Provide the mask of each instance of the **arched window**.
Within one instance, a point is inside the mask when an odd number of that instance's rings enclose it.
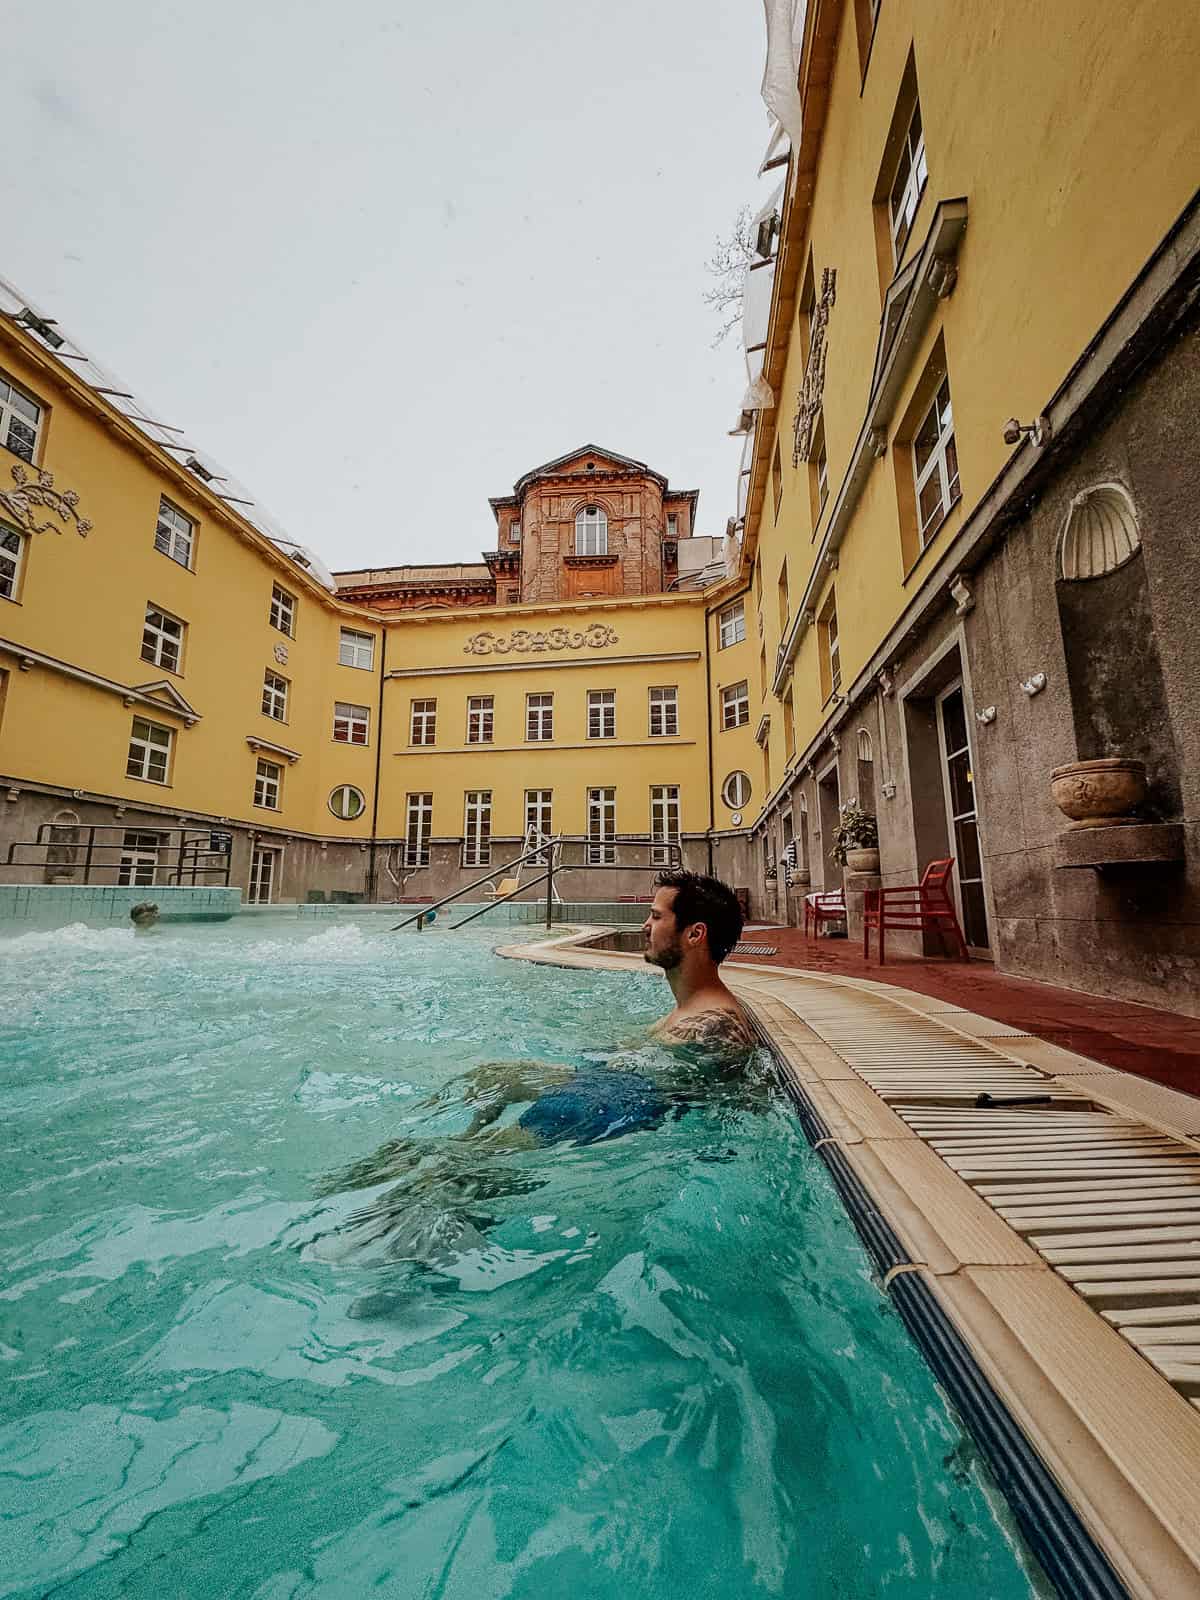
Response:
[[[577,513],[575,520],[575,554],[585,556],[599,556],[607,554],[607,540],[608,522],[606,514],[601,507],[592,505],[581,508]]]
[[[801,791],[799,798],[799,855],[798,866],[800,870],[806,873],[810,872],[809,849],[809,816],[807,795]]]
[[[873,812],[875,805],[875,786],[872,739],[867,729],[859,729],[857,736],[857,778],[859,807],[864,811]]]

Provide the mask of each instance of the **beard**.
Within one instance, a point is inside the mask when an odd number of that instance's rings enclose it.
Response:
[[[683,949],[680,941],[676,938],[672,943],[655,952],[648,948],[644,953],[644,960],[648,963],[658,966],[665,971],[670,971],[679,966],[683,958]]]

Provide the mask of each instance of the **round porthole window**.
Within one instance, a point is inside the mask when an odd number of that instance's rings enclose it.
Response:
[[[734,810],[742,810],[748,802],[751,794],[751,784],[748,775],[741,771],[734,771],[726,777],[722,790],[722,798],[725,805]]]
[[[361,790],[352,786],[344,785],[336,788],[331,792],[328,802],[329,808],[336,817],[343,820],[354,820],[362,814],[366,805],[365,798]]]

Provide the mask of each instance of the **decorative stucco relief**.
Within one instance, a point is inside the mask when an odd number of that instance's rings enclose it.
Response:
[[[581,631],[558,626],[542,631],[519,629],[506,636],[498,636],[487,630],[471,636],[464,647],[464,653],[479,656],[514,653],[536,653],[586,647],[602,648],[619,643],[619,639],[614,630],[602,623],[594,622]]]
[[[827,267],[822,272],[820,294],[813,311],[810,350],[799,392],[794,428],[793,467],[798,466],[801,460],[807,460],[811,449],[814,428],[823,400],[827,348],[826,335],[830,311],[836,300],[836,269]]]
[[[78,513],[79,496],[75,490],[58,491],[53,488],[53,474],[39,468],[33,480],[25,467],[17,463],[11,470],[16,488],[0,491],[0,514],[5,513],[17,528],[25,533],[34,534],[52,530],[60,532],[53,520],[37,521],[35,507],[41,507],[53,513],[63,523],[73,522],[80,536],[84,538],[94,525]]]

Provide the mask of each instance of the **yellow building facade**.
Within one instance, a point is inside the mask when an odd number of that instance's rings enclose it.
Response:
[[[761,786],[748,778],[745,617],[732,579],[685,592],[569,602],[391,612],[342,601],[316,558],[273,536],[186,444],[173,451],[160,426],[140,423],[70,363],[75,350],[14,301],[0,325],[0,522],[8,565],[0,570],[0,845],[9,882],[169,883],[179,881],[218,882],[222,859],[208,845],[232,837],[232,880],[258,901],[331,895],[431,898],[456,888],[519,854],[530,829],[569,836],[562,893],[596,900],[645,893],[649,867],[683,856],[705,866],[713,828],[748,826]],[[581,874],[588,865],[627,870]]]
[[[844,883],[830,849],[839,806],[853,800],[879,817],[882,883],[910,884],[934,857],[954,856],[958,912],[973,950],[1021,971],[1064,974],[1087,988],[1098,942],[1112,944],[1113,982],[1136,998],[1154,992],[1146,963],[1131,974],[1109,885],[1114,862],[1080,860],[1058,840],[1066,824],[1049,797],[1049,771],[1075,759],[1130,756],[1148,764],[1149,796],[1142,819],[1184,832],[1147,841],[1139,860],[1152,874],[1169,867],[1170,912],[1143,936],[1170,950],[1172,989],[1198,975],[1175,919],[1194,916],[1195,892],[1179,868],[1195,813],[1195,747],[1181,699],[1187,668],[1169,681],[1180,624],[1155,602],[1178,557],[1193,562],[1169,497],[1195,470],[1185,450],[1166,461],[1145,446],[1145,429],[1174,438],[1179,404],[1145,395],[1135,429],[1130,376],[1179,355],[1177,317],[1192,280],[1197,175],[1195,90],[1200,14],[1142,3],[1047,8],[1017,0],[983,9],[936,0],[810,0],[795,86],[798,135],[782,174],[769,319],[747,469],[743,551],[760,653],[755,721],[765,754],[767,804],[756,825],[755,861],[734,858],[772,907],[797,919],[797,893]],[[1118,503],[1133,533],[1085,576],[1063,559],[1070,520]],[[1145,654],[1116,624],[1132,605],[1163,669],[1103,684],[1102,660]],[[767,871],[795,837],[791,903]],[[1145,579],[1134,600],[1117,599],[1115,572],[1127,559],[1125,586]],[[1159,707],[1170,727],[1147,747],[1142,733]]]

